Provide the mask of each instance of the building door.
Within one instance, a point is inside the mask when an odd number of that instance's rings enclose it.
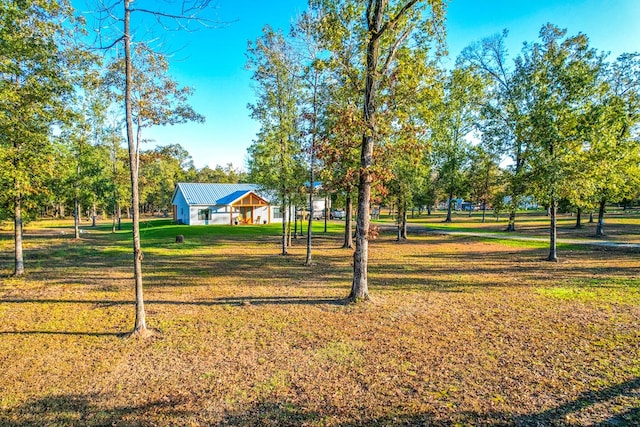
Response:
[[[251,207],[240,207],[240,222],[246,224],[252,224],[253,222],[253,208]]]

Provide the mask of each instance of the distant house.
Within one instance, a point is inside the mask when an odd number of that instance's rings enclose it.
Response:
[[[228,184],[206,183],[178,183],[172,197],[173,219],[181,224],[196,225],[225,224],[229,225],[240,224],[267,224],[273,222],[282,222],[282,217],[277,206],[271,206],[270,201],[266,195],[260,192],[256,184]]]

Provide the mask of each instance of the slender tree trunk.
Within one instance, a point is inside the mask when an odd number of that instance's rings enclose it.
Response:
[[[486,215],[487,201],[483,201],[482,214],[482,223],[485,223],[486,219]]]
[[[509,232],[513,232],[516,231],[515,222],[516,224],[516,210],[515,206],[510,209],[507,227],[505,231]]]
[[[427,215],[430,216],[431,216],[431,205],[427,205]]]
[[[79,186],[81,169],[80,160],[80,156],[81,144],[79,147],[77,161],[76,174],[77,172],[76,181],[74,184],[75,189],[74,200],[74,236],[76,240],[80,240],[80,233],[79,226],[81,219],[81,211],[79,202],[78,198],[79,192]]]
[[[549,261],[558,262],[557,253],[557,200],[553,197],[549,208],[550,214],[550,248],[549,255],[547,259]]]
[[[22,276],[24,273],[23,241],[23,226],[21,210],[21,196],[19,192],[14,198],[14,244],[15,250],[14,276]]]
[[[446,218],[444,222],[451,223],[452,221],[452,210],[453,198],[453,194],[451,191],[449,194],[449,198],[448,205],[447,214]]]
[[[310,267],[312,264],[312,224],[314,212],[313,200],[315,175],[314,171],[315,165],[315,124],[314,126],[314,132],[313,139],[311,151],[310,174],[310,178],[309,205],[309,213],[307,233],[307,243],[305,265]]]
[[[116,231],[116,222],[117,218],[116,207],[114,203],[114,206],[112,218],[112,233],[115,233]]]
[[[408,237],[407,232],[407,211],[406,202],[403,207],[402,221],[401,232],[401,238],[406,241]]]
[[[329,213],[328,200],[330,199],[326,196],[325,195],[324,214],[324,233],[327,233],[327,225]]]
[[[288,217],[287,230],[287,246],[290,247],[292,246],[291,218],[291,214],[290,213]],[[291,212],[292,204],[291,206],[291,201],[289,201],[288,206],[289,212]],[[295,219],[296,213],[294,208],[293,218],[294,216],[294,221],[297,221],[296,217]]]
[[[294,225],[293,238],[296,239],[297,239],[298,229],[298,216],[297,207],[294,207]]]
[[[139,193],[138,180],[139,154],[138,149],[139,141],[134,140],[131,96],[132,86],[132,67],[130,21],[130,5],[133,0],[125,0],[124,5],[124,32],[125,70],[125,94],[126,128],[129,152],[131,187],[132,192],[131,205],[133,224],[132,236],[133,240],[134,276],[136,299],[136,314],[135,325],[132,334],[143,336],[147,335],[146,314],[144,306],[142,276],[142,257],[139,224]]]
[[[402,223],[401,210],[399,207],[396,218],[397,232],[397,237],[396,241],[399,242],[402,240]]]
[[[96,206],[95,201],[92,206],[92,227],[95,227],[96,225],[96,217],[97,215],[96,210]]]
[[[286,200],[283,197],[281,207],[282,205],[282,251],[281,255],[288,255],[287,234],[287,223],[288,217]]]
[[[581,217],[582,217],[582,210],[581,208],[577,208],[576,217],[576,223],[575,227],[576,229],[580,229],[583,228]]]
[[[353,238],[353,223],[352,219],[353,213],[352,199],[350,193],[350,189],[346,196],[345,217],[344,242],[342,247],[344,248],[353,249],[354,245]]]
[[[605,198],[601,199],[599,206],[598,219],[598,220],[596,232],[596,236],[600,237],[605,235],[604,232],[604,220],[605,210],[606,200]]]
[[[594,223],[594,215],[592,210],[590,213],[589,211],[589,223]]]
[[[74,201],[74,236],[76,240],[80,239],[80,232],[79,228],[80,216],[80,207],[78,199],[77,200],[77,196]]]

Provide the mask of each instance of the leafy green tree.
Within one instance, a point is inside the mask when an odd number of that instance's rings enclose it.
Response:
[[[587,150],[583,157],[584,163],[590,165],[588,169],[589,176],[582,181],[588,185],[589,192],[580,199],[585,206],[598,205],[598,223],[596,233],[599,237],[604,235],[604,217],[606,203],[617,202],[632,197],[639,184],[640,174],[640,140],[638,136],[638,126],[640,122],[640,54],[624,54],[608,65],[600,77],[606,85],[606,90],[601,93],[586,118],[590,125],[587,129]]]
[[[397,52],[402,47],[429,44],[432,39],[442,34],[444,7],[441,1],[428,1],[420,2],[416,0],[400,1],[368,0],[363,8],[361,3],[353,0],[314,1],[323,11],[327,21],[340,22],[340,16],[352,17],[359,24],[338,27],[338,32],[345,28],[352,28],[356,30],[356,34],[353,38],[362,44],[354,51],[361,54],[359,61],[364,64],[362,75],[364,82],[361,107],[362,115],[360,162],[358,173],[358,205],[356,235],[356,248],[354,254],[354,273],[351,292],[349,298],[353,300],[365,300],[369,298],[367,277],[368,265],[368,247],[372,182],[374,177],[374,146],[380,142],[378,115],[379,99],[384,81],[393,67]],[[358,67],[349,67],[345,70],[356,71]],[[344,59],[340,56],[336,56],[337,62]]]
[[[416,194],[424,189],[431,170],[423,159],[428,158],[430,149],[429,138],[430,131],[434,126],[435,115],[433,106],[442,94],[442,88],[438,81],[439,74],[434,63],[430,63],[427,50],[405,48],[398,50],[395,68],[389,77],[389,89],[386,95],[390,107],[384,112],[385,119],[380,122],[389,123],[386,131],[388,135],[380,145],[383,153],[380,169],[388,170],[389,174],[377,173],[384,179],[384,185],[389,192],[389,196],[397,207],[398,231],[398,241],[407,239],[407,213]]]
[[[304,173],[301,162],[301,147],[299,123],[300,76],[293,48],[281,32],[277,32],[268,26],[263,29],[263,35],[249,45],[247,68],[253,71],[253,79],[256,84],[257,103],[250,106],[252,117],[260,123],[261,129],[256,140],[249,148],[249,174],[252,180],[275,193],[280,202],[280,210],[283,216],[282,235],[282,255],[287,255],[290,236],[288,225],[289,218],[288,214],[289,208],[302,187]]]
[[[177,82],[168,76],[168,62],[164,56],[154,51],[145,43],[137,43],[134,55],[131,50],[130,18],[132,10],[131,2],[127,0],[124,4],[124,33],[125,57],[110,64],[108,80],[118,92],[118,96],[125,103],[125,125],[129,155],[129,167],[131,183],[131,204],[133,228],[134,276],[136,292],[136,317],[133,335],[147,336],[146,318],[143,299],[142,276],[142,253],[140,243],[139,218],[140,201],[139,186],[140,149],[143,140],[143,130],[152,126],[181,124],[190,121],[203,122],[204,118],[193,110],[188,103],[188,98],[192,92],[191,88],[178,86]]]
[[[24,260],[22,242],[23,219],[37,203],[36,197],[47,191],[44,185],[53,173],[54,153],[52,138],[52,125],[58,123],[70,114],[68,107],[73,91],[74,73],[81,65],[82,49],[72,45],[73,17],[71,5],[66,0],[54,1],[41,0],[25,2],[0,2],[0,180],[3,190],[1,195],[4,214],[11,212],[14,220],[15,263],[14,275],[24,274]]]
[[[197,170],[189,167],[185,175],[185,180],[190,181],[209,183],[235,183],[248,182],[249,179],[247,173],[235,167],[230,162],[225,166],[216,165],[213,169],[207,166]]]
[[[326,190],[342,195],[344,199],[345,215],[345,222],[343,248],[353,248],[353,200],[357,186],[357,177],[359,154],[361,120],[357,105],[349,102],[349,98],[343,96],[344,92],[337,88],[332,89],[332,102],[328,107],[322,125],[322,137],[319,143],[318,156],[324,166],[320,173],[321,180]]]
[[[566,31],[547,23],[540,31],[541,42],[525,46],[523,54],[523,67],[530,90],[531,104],[528,120],[531,130],[531,139],[535,156],[532,161],[532,165],[540,200],[550,205],[550,240],[549,261],[557,261],[557,209],[559,200],[567,196],[575,181],[572,173],[584,147],[584,118],[590,109],[594,98],[600,88],[598,77],[601,67],[601,58],[589,47],[587,37],[582,34],[566,38]]]
[[[327,102],[327,83],[329,75],[323,49],[319,35],[319,30],[321,26],[321,16],[315,8],[303,14],[296,23],[292,33],[293,41],[298,47],[299,52],[298,59],[301,76],[301,129],[303,137],[304,149],[308,161],[309,179],[309,185],[307,185],[309,210],[308,214],[307,235],[307,243],[305,265],[308,266],[312,265],[312,223],[314,215],[313,197],[316,192],[317,160],[318,149],[320,138],[320,124]]]
[[[509,61],[505,42],[508,34],[506,30],[501,33],[486,38],[465,48],[461,55],[462,64],[481,74],[488,85],[487,91],[490,95],[484,101],[482,111],[482,121],[479,125],[483,141],[494,151],[505,157],[509,161],[503,175],[506,185],[505,190],[508,197],[509,221],[506,231],[516,231],[516,212],[526,191],[528,176],[527,161],[529,150],[530,129],[527,124],[528,103],[529,99],[525,80],[522,73],[521,58],[517,58],[512,66]]]
[[[151,212],[166,212],[171,209],[171,200],[176,184],[183,180],[188,168],[192,165],[192,161],[186,149],[178,144],[172,144],[165,146],[159,146],[153,149],[142,151],[140,154],[140,170],[141,200],[144,211]]]
[[[438,184],[447,197],[448,203],[446,222],[452,222],[452,207],[454,199],[465,194],[468,189],[467,172],[470,158],[471,144],[467,139],[472,133],[478,120],[480,103],[482,102],[484,85],[482,80],[468,68],[454,68],[446,80],[443,102],[437,108],[437,114],[433,131],[433,153],[438,173]]]
[[[499,189],[500,175],[500,169],[497,160],[498,156],[491,152],[487,147],[481,144],[471,147],[470,153],[470,165],[468,171],[469,175],[467,179],[470,185],[472,198],[482,206],[482,222],[484,223],[486,219],[486,210],[490,202],[495,196]]]
[[[364,71],[362,59],[365,55],[366,35],[361,17],[365,12],[365,5],[357,2],[339,2],[322,0],[310,2],[311,7],[316,9],[321,19],[318,25],[322,45],[329,56],[327,66],[330,74],[327,95],[330,100],[327,106],[321,125],[321,136],[318,148],[318,156],[323,165],[320,174],[324,189],[333,193],[333,199],[342,201],[344,198],[345,217],[343,248],[353,249],[353,201],[357,194],[358,176],[360,165],[360,147],[364,125],[360,106],[364,84]]]

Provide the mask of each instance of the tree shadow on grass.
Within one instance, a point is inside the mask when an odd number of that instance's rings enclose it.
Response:
[[[323,424],[330,419],[334,425],[345,427],[356,426],[439,426],[472,425],[511,426],[563,426],[576,425],[575,419],[587,425],[600,427],[640,425],[640,407],[628,405],[624,407],[617,402],[602,409],[602,405],[620,398],[637,398],[640,391],[640,376],[628,381],[605,388],[585,392],[573,400],[546,410],[519,415],[508,411],[458,411],[454,409],[443,411],[405,412],[396,408],[388,408],[387,414],[377,417],[367,417],[365,412],[357,411],[358,401],[353,401],[353,410],[348,413],[331,407],[324,408],[321,412],[306,409],[298,404],[283,401],[265,400],[221,414],[217,411],[206,413],[203,397],[165,396],[145,403],[111,407],[100,404],[104,396],[93,394],[84,395],[72,394],[52,395],[26,401],[20,405],[0,410],[0,425],[10,427],[50,425],[70,426],[101,425],[133,425],[137,426],[198,424],[204,425],[249,426],[293,426],[313,424]],[[597,405],[599,411],[607,410],[607,414],[599,413],[589,420],[588,410]]]
[[[311,296],[307,297],[303,296],[261,296],[257,297],[249,296],[243,296],[241,297],[224,297],[207,300],[194,300],[190,301],[184,300],[157,300],[149,299],[145,300],[145,305],[186,305],[205,306],[228,305],[242,306],[259,305],[347,305],[350,301],[346,298],[320,298]],[[0,299],[0,304],[90,304],[99,307],[106,307],[120,305],[134,305],[136,301],[130,300],[100,300],[80,299],[76,300],[70,299],[37,299],[11,298],[9,299]]]
[[[561,405],[542,412],[531,415],[526,415],[516,418],[517,425],[564,425],[564,421],[568,415],[575,414],[594,405],[606,402],[619,397],[633,397],[640,398],[640,376],[625,382],[611,386],[602,388],[596,391],[590,390],[583,393],[576,399]],[[617,414],[613,414],[605,420],[591,425],[600,426],[625,426],[640,425],[640,408],[636,406],[637,407],[627,408]]]
[[[28,401],[16,408],[0,410],[0,425],[8,427],[42,426],[47,425],[78,427],[90,425],[103,426],[125,425],[130,426],[156,426],[160,424],[158,420],[169,418],[183,420],[186,424],[188,418],[192,417],[193,413],[176,409],[183,401],[179,398],[167,398],[153,401],[138,405],[130,405],[111,408],[104,408],[95,403],[100,401],[100,395],[90,395],[65,394],[61,395],[54,395]]]

